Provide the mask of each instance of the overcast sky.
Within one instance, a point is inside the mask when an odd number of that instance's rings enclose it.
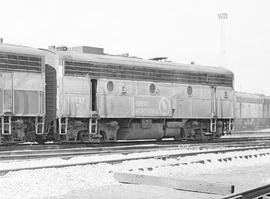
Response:
[[[189,63],[193,61],[197,64],[217,66],[226,64],[226,67],[235,73],[235,88],[239,91],[261,93],[270,95],[270,16],[270,0],[162,0],[112,0],[78,0],[74,1],[68,0],[7,0],[0,2],[0,37],[4,38],[4,42],[46,48],[50,45],[61,45],[72,46],[85,45],[103,47],[106,53],[115,54],[126,53],[148,59],[159,56],[166,56],[172,61],[183,63]],[[217,15],[220,11],[228,13],[226,28],[226,55],[221,60],[220,49],[221,27]],[[226,56],[226,62],[223,61]]]

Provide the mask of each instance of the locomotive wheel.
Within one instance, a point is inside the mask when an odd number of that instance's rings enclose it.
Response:
[[[89,140],[89,138],[88,131],[81,131],[78,133],[77,140],[78,140],[82,142],[88,142]]]
[[[44,145],[46,140],[44,138],[42,135],[36,135],[36,142],[41,145]]]
[[[175,141],[182,141],[182,137],[176,136],[174,138]]]
[[[183,128],[181,128],[179,134],[180,135],[174,136],[174,140],[177,141],[181,141],[182,142],[183,141],[185,137],[185,133]]]
[[[35,131],[30,131],[26,133],[26,141],[32,142],[36,141],[36,138]]]
[[[101,142],[105,142],[108,141],[106,134],[104,131],[100,131],[101,139],[100,138]]]

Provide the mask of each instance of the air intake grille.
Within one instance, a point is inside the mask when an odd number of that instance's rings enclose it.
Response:
[[[33,56],[21,54],[17,54],[5,52],[1,52],[0,50],[0,70],[13,71],[35,72],[41,72],[42,60],[42,58],[37,56]]]
[[[194,84],[202,84],[216,86],[220,86],[233,87],[233,76],[220,74],[194,72],[177,70],[143,67],[139,67],[123,65],[109,64],[90,62],[65,61],[65,75],[78,75],[82,76],[89,75],[90,77],[99,78],[125,79],[131,80],[144,81],[153,81],[177,83]]]

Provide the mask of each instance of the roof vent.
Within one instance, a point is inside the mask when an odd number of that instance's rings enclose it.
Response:
[[[57,46],[56,49],[58,51],[67,51],[69,49],[65,46]]]
[[[76,46],[78,47],[73,47],[69,48],[69,50],[81,53],[94,54],[104,54],[104,49],[102,48],[87,46]]]
[[[151,58],[150,60],[159,61],[167,61],[168,57],[153,57],[155,58]]]
[[[47,48],[50,50],[56,50],[56,46],[54,45],[52,45]]]
[[[125,57],[129,57],[129,53],[122,53],[121,57],[122,56]]]

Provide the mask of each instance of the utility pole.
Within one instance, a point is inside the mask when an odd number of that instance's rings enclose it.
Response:
[[[218,15],[218,19],[220,23],[220,65],[223,66],[227,66],[227,50],[226,33],[227,32],[226,29],[227,25],[228,13],[224,12],[216,14]]]

